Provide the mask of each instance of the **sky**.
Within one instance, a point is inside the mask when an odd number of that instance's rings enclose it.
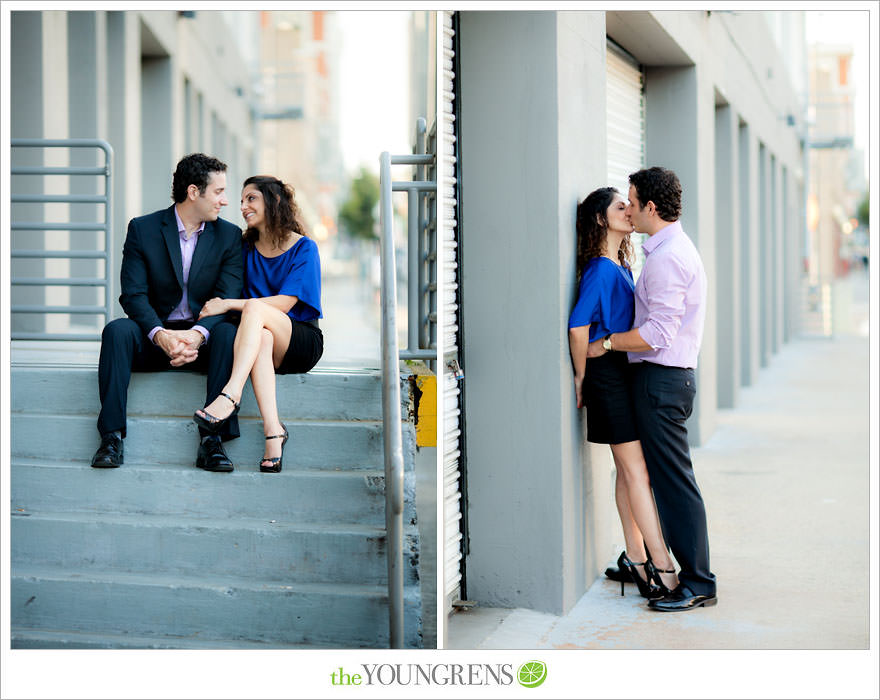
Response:
[[[354,172],[361,163],[378,173],[379,154],[387,150],[394,154],[411,152],[410,132],[414,131],[414,124],[409,124],[409,55],[408,32],[409,12],[385,11],[339,11],[337,15],[342,36],[342,52],[340,58],[340,122],[343,159],[347,171]]]

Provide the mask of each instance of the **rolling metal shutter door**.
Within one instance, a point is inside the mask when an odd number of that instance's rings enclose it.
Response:
[[[644,166],[645,140],[645,118],[642,74],[636,61],[613,43],[608,40],[606,54],[607,84],[607,170],[608,184],[620,189],[625,195],[628,189],[628,175]]]
[[[458,275],[456,229],[456,185],[454,95],[453,13],[445,10],[442,14],[442,37],[441,124],[444,134],[440,194],[443,199],[443,219],[441,227],[442,265],[442,345],[444,353],[442,390],[443,436],[443,586],[446,615],[452,611],[452,603],[460,597],[462,542],[460,523],[462,517],[460,483],[460,420],[461,414],[459,381],[453,369],[457,367],[458,349],[457,303]]]
[[[612,41],[608,39],[606,50],[606,99],[607,183],[616,188],[626,197],[629,189],[628,178],[629,174],[645,167],[645,107],[643,85],[643,75],[636,60]],[[644,236],[640,234],[633,234],[632,241],[636,256],[633,272],[637,275],[643,265],[644,257],[641,247]]]

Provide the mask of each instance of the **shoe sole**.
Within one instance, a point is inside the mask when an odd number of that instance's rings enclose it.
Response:
[[[91,463],[91,467],[94,468],[104,469],[105,468],[117,468],[124,463],[124,458],[120,457],[119,463],[111,463],[101,464]]]
[[[649,609],[658,612],[684,612],[693,610],[700,607],[710,607],[716,605],[718,601],[717,597],[701,602],[689,607],[677,608],[661,608],[654,606],[648,605]]]
[[[202,464],[197,462],[196,466],[201,469],[209,472],[226,473],[234,471],[234,465],[210,466]]]
[[[222,430],[225,424],[228,422],[229,418],[221,419],[216,423],[212,423],[206,419],[194,413],[193,418],[193,422],[213,434],[219,434]]]

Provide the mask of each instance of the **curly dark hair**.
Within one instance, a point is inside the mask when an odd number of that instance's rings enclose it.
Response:
[[[243,184],[242,189],[252,184],[263,196],[265,208],[265,228],[270,242],[276,247],[281,248],[285,240],[290,236],[291,232],[307,236],[305,228],[301,220],[300,210],[295,200],[295,193],[293,187],[272,176],[258,175],[247,178]],[[245,230],[243,237],[252,247],[260,237],[257,229],[250,227]]]
[[[172,198],[175,203],[182,203],[187,197],[188,186],[194,183],[199,189],[200,194],[204,194],[213,172],[226,172],[228,166],[216,158],[200,153],[193,153],[186,156],[179,161],[173,174],[172,191]]]
[[[620,195],[619,191],[613,187],[602,187],[592,192],[578,205],[576,219],[577,243],[577,279],[580,280],[587,263],[591,258],[603,256],[608,224],[606,214],[608,207],[612,204],[615,195]],[[633,251],[629,234],[622,239],[618,252],[618,258],[622,266],[631,267],[633,259]]]
[[[643,169],[629,175],[629,183],[635,187],[640,205],[640,211],[650,201],[654,202],[658,216],[664,221],[672,222],[678,220],[681,214],[681,199],[682,189],[678,177],[673,171],[656,166],[647,169]]]

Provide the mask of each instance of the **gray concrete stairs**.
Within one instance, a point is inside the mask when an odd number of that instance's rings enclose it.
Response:
[[[352,648],[388,646],[388,616],[380,375],[372,370],[321,370],[278,378],[279,412],[290,432],[281,474],[261,474],[258,467],[264,444],[258,409],[248,384],[240,411],[241,437],[225,444],[236,470],[229,474],[209,473],[194,467],[199,434],[190,417],[204,402],[204,376],[184,370],[134,375],[130,386],[125,462],[119,469],[97,470],[88,465],[99,441],[95,425],[98,408],[96,367],[87,365],[13,362],[11,372],[11,636],[13,648]],[[414,468],[415,436],[411,421],[405,420],[405,644],[419,648],[422,632]],[[403,418],[409,419],[409,383],[402,382]]]

